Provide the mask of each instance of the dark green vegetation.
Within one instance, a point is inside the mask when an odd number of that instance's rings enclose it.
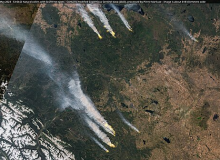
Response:
[[[21,50],[23,46],[23,44],[19,42],[14,39],[8,39],[8,38],[4,36],[0,36],[0,53],[1,51],[0,58],[1,61],[0,66],[0,74],[1,80],[9,80],[13,71],[18,58],[20,54]]]
[[[205,64],[209,69],[211,73],[220,75],[220,51],[219,53],[220,47],[220,42],[216,47],[212,48],[211,48],[205,61]],[[220,41],[219,39],[218,42]]]
[[[77,159],[81,159],[81,157],[87,160],[94,160],[98,159],[107,160],[117,160],[121,159],[126,160],[137,160],[141,158],[149,158],[150,154],[150,150],[148,149],[141,150],[137,150],[135,142],[135,137],[130,133],[135,131],[128,128],[121,120],[118,116],[116,112],[109,113],[108,111],[100,113],[106,117],[112,117],[109,121],[110,124],[118,124],[113,126],[116,131],[116,137],[109,135],[111,139],[112,143],[114,143],[117,147],[113,149],[104,144],[104,146],[108,148],[110,152],[107,153],[91,140],[88,139],[87,134],[89,134],[95,137],[95,135],[89,131],[80,122],[79,124],[79,119],[78,115],[70,110],[67,110],[61,114],[59,118],[48,128],[54,135],[57,135],[66,142],[68,142],[73,147],[68,147],[69,150],[73,151],[73,152]],[[131,114],[124,113],[125,117],[131,121]]]
[[[106,15],[113,29],[116,33],[116,39],[106,32],[101,23],[95,18],[93,19],[95,24],[103,39],[99,40],[97,36],[85,22],[81,22],[81,27],[77,26],[78,35],[73,38],[71,42],[72,56],[66,56],[66,50],[50,47],[50,53],[54,55],[59,62],[68,66],[63,68],[65,70],[72,66],[77,65],[79,74],[82,81],[83,90],[93,99],[94,103],[99,102],[102,91],[108,91],[108,102],[101,107],[113,106],[113,95],[124,104],[126,97],[120,96],[121,84],[112,79],[115,78],[122,79],[129,83],[129,79],[136,75],[136,67],[146,60],[150,62],[147,66],[149,70],[153,63],[162,63],[159,61],[163,58],[163,54],[159,52],[166,41],[168,43],[171,50],[170,54],[177,55],[173,61],[180,62],[181,52],[182,49],[181,40],[185,35],[179,31],[174,30],[171,34],[168,33],[171,26],[168,24],[169,19],[160,12],[161,7],[154,5],[147,5],[142,7],[149,18],[149,19],[133,12],[127,12],[128,17],[126,17],[132,27],[134,32],[129,32],[116,14],[112,11]],[[80,119],[77,114],[70,110],[66,110],[58,115],[58,118],[52,122],[48,129],[55,135],[72,145],[69,149],[73,151],[77,159],[83,158],[86,160],[101,159],[105,160],[132,159],[136,160],[143,158],[148,159],[150,153],[150,149],[138,150],[135,143],[135,137],[130,134],[131,130],[124,124],[115,112],[102,112],[102,114],[115,129],[117,136],[110,139],[117,145],[117,149],[110,149],[110,153],[106,153],[101,149],[92,141],[87,138],[87,133],[93,134],[86,127],[79,123]],[[193,12],[200,12],[201,7],[197,7],[183,5],[171,7],[175,14],[186,26],[186,28],[193,28],[193,32],[198,32],[200,28],[209,34],[213,35],[215,30],[204,30],[199,24],[198,15]],[[206,130],[206,122],[209,115],[206,104],[196,114],[195,119],[195,123]],[[50,44],[55,44],[56,31],[53,28],[52,30],[47,30],[49,40],[45,43]],[[185,57],[188,61],[189,68],[195,66],[196,58]],[[196,20],[192,23],[187,21],[187,14],[192,14]],[[59,19],[56,15],[51,22],[51,18],[48,19],[50,25]],[[187,7],[190,8],[183,14],[180,12]],[[128,115],[124,113],[126,118],[132,122]],[[50,7],[51,13],[57,10]],[[42,115],[46,116],[49,112],[49,110]],[[206,19],[201,14],[199,18]],[[60,51],[63,56],[58,56]],[[209,9],[207,6],[201,8]],[[129,131],[126,134],[125,130]],[[145,72],[140,70],[139,72]]]
[[[173,13],[179,20],[183,22],[187,29],[192,28],[193,32],[197,32],[201,29],[201,34],[211,36],[216,35],[215,29],[212,24],[214,18],[217,14],[217,6],[207,5],[162,5],[142,5],[144,12],[148,15],[144,17],[137,13],[132,12],[127,12],[128,17],[126,17],[134,32],[129,32],[115,12],[105,12],[113,29],[116,33],[117,38],[113,38],[110,34],[106,32],[100,21],[94,18],[94,22],[103,39],[99,40],[97,35],[92,30],[85,22],[80,21],[81,27],[77,28],[78,34],[71,41],[71,47],[73,54],[69,54],[65,48],[61,47],[55,47],[57,39],[56,28],[47,29],[46,36],[40,28],[35,28],[36,37],[44,46],[46,50],[52,55],[56,63],[61,65],[61,69],[70,74],[76,64],[82,83],[83,89],[91,98],[96,103],[100,101],[102,91],[107,91],[109,100],[101,107],[113,106],[113,95],[126,107],[125,98],[119,93],[123,86],[117,80],[113,80],[113,78],[124,80],[129,84],[129,79],[133,77],[137,74],[143,74],[145,70],[136,71],[136,67],[148,59],[149,63],[146,67],[150,70],[153,63],[160,63],[164,56],[163,53],[159,53],[164,44],[169,43],[168,47],[172,51],[167,55],[177,55],[173,60],[181,65],[180,61],[186,59],[187,63],[187,67],[191,68],[197,66],[202,67],[197,57],[193,55],[193,52],[185,57],[182,57],[182,45],[181,40],[185,35],[171,26],[164,10],[165,9]],[[142,150],[136,149],[135,136],[131,135],[134,131],[130,130],[121,120],[118,116],[116,112],[103,111],[102,114],[115,129],[117,136],[111,138],[112,142],[117,145],[116,149],[110,149],[110,153],[106,153],[87,137],[88,133],[93,134],[82,124],[78,113],[76,113],[69,109],[62,112],[57,110],[57,99],[53,98],[57,85],[48,83],[50,81],[48,77],[41,73],[45,72],[43,65],[38,62],[38,70],[40,73],[38,77],[31,77],[30,72],[33,72],[33,66],[29,68],[27,76],[23,80],[19,77],[15,80],[24,87],[24,91],[19,90],[20,94],[24,96],[25,103],[35,111],[36,115],[46,126],[46,127],[53,135],[58,136],[63,140],[72,146],[67,148],[74,153],[77,159],[94,160],[92,159],[112,160],[127,159],[131,160],[146,159],[150,156],[150,149],[147,148]],[[9,78],[13,70],[16,61],[22,47],[18,42],[1,37],[0,45],[1,49],[1,68],[1,74]],[[210,116],[209,104],[204,102],[204,106],[198,109],[193,115],[192,119],[194,124],[206,130],[207,126],[207,121]],[[56,8],[50,6],[42,10],[43,18],[51,25],[57,24],[59,29],[60,18]],[[219,45],[216,49],[212,49],[205,62],[208,67],[212,70],[219,70]],[[167,88],[158,88],[151,92],[159,92],[167,94]],[[182,75],[189,85],[193,85],[190,81],[189,76],[186,74]],[[131,113],[123,113],[128,120],[132,123],[132,118]],[[192,23],[187,20],[188,15],[192,15],[196,20]],[[143,103],[142,107],[146,104],[152,104],[151,99],[146,99]],[[168,107],[172,107],[168,102]],[[169,33],[170,28],[173,32]],[[203,41],[200,37],[199,41]],[[29,103],[28,99],[32,99]]]
[[[113,29],[116,33],[116,39],[115,39],[103,29],[102,24],[96,19],[93,20],[104,39],[99,40],[97,36],[85,22],[81,22],[82,27],[78,28],[79,36],[75,36],[72,40],[71,46],[75,56],[83,86],[86,91],[95,102],[99,101],[101,93],[107,90],[109,94],[107,106],[111,105],[113,103],[112,96],[116,96],[116,99],[120,99],[122,104],[125,104],[123,100],[127,97],[122,97],[119,92],[121,87],[119,83],[115,82],[112,78],[124,79],[128,83],[129,79],[136,75],[136,66],[147,60],[151,63],[146,67],[150,68],[153,63],[160,63],[160,59],[163,59],[163,54],[159,52],[164,43],[168,43],[171,50],[170,54],[176,55],[174,61],[181,65],[182,43],[180,39],[184,38],[189,39],[182,31],[169,24],[170,19],[165,14],[163,10],[165,9],[173,13],[176,18],[182,21],[187,30],[192,29],[192,34],[201,30],[203,35],[207,35],[211,36],[216,35],[215,29],[213,25],[213,18],[216,17],[217,8],[210,5],[189,5],[167,5],[163,6],[153,5],[142,5],[144,11],[147,15],[148,19],[132,12],[127,12],[128,17],[126,17],[134,32],[129,32],[119,18],[114,12],[109,12],[112,14],[106,14]],[[194,122],[205,130],[207,127],[206,123],[210,115],[209,108],[206,104],[199,111],[195,113]],[[192,56],[193,52],[187,57],[182,57],[182,60],[186,59],[189,68],[197,66],[201,64],[196,56]],[[112,113],[107,116],[109,121],[115,128],[119,135],[121,134],[121,130],[116,127],[121,127],[120,122],[116,122],[114,113]],[[133,156],[129,157],[136,157],[139,153],[139,151],[131,150],[130,152],[124,151],[123,154],[124,155],[123,160],[131,151]],[[129,137],[129,143],[122,148],[124,149],[130,147],[133,142],[135,140]],[[188,15],[192,15],[196,19],[193,23],[187,20]],[[101,159],[109,159],[105,153],[97,155]],[[120,141],[125,142],[128,136],[129,135],[123,135]],[[173,29],[173,33],[168,33],[169,29]],[[115,151],[121,150],[119,145]],[[95,159],[95,155],[93,156],[87,159]],[[109,154],[114,153],[114,150],[110,150]],[[198,41],[203,41],[199,37]],[[86,152],[87,156],[91,154]],[[112,118],[114,121],[110,122]],[[211,11],[210,7],[213,7]]]
[[[42,11],[43,18],[49,25],[56,24],[60,23],[60,16],[58,14],[58,9],[54,7],[51,5],[47,5],[45,10],[44,8]]]
[[[163,54],[159,53],[164,43],[165,42],[169,43],[169,47],[171,50],[170,54],[176,55],[175,62],[180,62],[180,59],[182,47],[181,40],[183,37],[188,38],[182,31],[169,23],[171,19],[167,14],[172,13],[175,18],[184,23],[183,24],[188,31],[191,27],[194,33],[202,29],[202,33],[206,35],[215,35],[216,33],[213,24],[213,19],[217,13],[217,8],[210,5],[167,5],[146,5],[148,4],[142,6],[149,19],[133,12],[127,12],[128,17],[126,17],[132,27],[134,32],[129,32],[119,18],[114,12],[109,12],[112,14],[106,14],[113,29],[116,33],[116,40],[110,34],[106,33],[101,23],[96,19],[93,20],[104,39],[99,40],[97,36],[88,25],[83,22],[81,29],[78,29],[80,35],[73,38],[71,46],[76,56],[76,62],[80,65],[79,69],[83,82],[87,89],[87,92],[91,95],[94,100],[98,100],[100,93],[108,87],[110,79],[115,77],[117,78],[128,79],[136,74],[135,67],[145,60],[150,60],[148,67],[151,67],[151,64],[155,62],[160,62],[160,59],[163,58]],[[199,62],[198,57],[192,56],[193,53],[184,58],[188,61],[189,68],[200,65],[202,64]],[[194,23],[187,20],[188,15],[193,15],[195,19]],[[218,60],[217,58],[208,57],[208,62]],[[172,28],[173,32],[170,34],[167,30]],[[210,14],[211,18],[206,16]],[[217,69],[218,63],[215,63]]]
[[[18,59],[22,49],[24,43],[22,42],[20,42],[13,38],[9,39],[9,38],[3,35],[1,35],[0,38],[0,83],[3,81],[9,81],[11,77]],[[0,99],[3,98],[2,95],[4,91],[1,87],[0,89]],[[19,27],[22,27],[28,29],[31,27],[27,25],[19,25]],[[1,32],[11,32],[11,30],[10,29],[6,29]]]
[[[4,32],[9,33],[7,32],[12,32],[11,34],[13,35],[13,31],[12,31],[8,28],[5,29],[1,29],[0,36],[0,80],[3,81],[9,81],[10,79],[22,49],[24,43],[22,43],[13,38],[9,38],[3,35]],[[11,8],[11,12],[18,12],[23,10],[27,10],[26,6],[27,7],[29,6],[33,7],[33,11],[26,15],[32,17],[32,15],[36,13],[37,9],[37,5],[30,4],[24,4],[20,5],[16,4],[2,4],[4,7]],[[33,18],[29,18],[30,21],[25,23],[25,24],[18,21],[16,21],[16,27],[20,27],[29,30],[33,21]],[[6,13],[1,13],[2,15],[0,16],[4,17]],[[22,15],[18,18],[22,19],[23,18],[22,16],[24,15]],[[0,94],[2,94],[2,89],[1,92]],[[7,14],[6,17],[8,16]]]
[[[84,86],[86,86],[88,94],[91,95],[94,100],[97,100],[101,92],[107,88],[109,88],[109,82],[112,78],[129,79],[136,74],[136,67],[144,61],[149,59],[150,63],[149,67],[155,62],[159,62],[163,55],[159,51],[161,50],[161,46],[164,42],[166,37],[163,33],[166,33],[168,30],[166,24],[164,24],[162,19],[158,16],[158,21],[152,20],[147,20],[143,17],[138,17],[142,20],[136,20],[136,18],[134,17],[141,16],[137,13],[128,13],[129,17],[128,20],[134,31],[135,32],[129,32],[128,30],[121,21],[117,14],[110,12],[112,14],[107,14],[107,18],[108,18],[111,25],[116,34],[117,38],[113,38],[110,34],[106,32],[101,23],[95,19],[94,20],[97,27],[104,39],[99,40],[97,36],[88,25],[82,22],[82,27],[79,31],[79,36],[75,36],[72,40],[72,44],[71,44],[76,60],[80,67],[78,69]],[[158,35],[155,39],[154,34]]]

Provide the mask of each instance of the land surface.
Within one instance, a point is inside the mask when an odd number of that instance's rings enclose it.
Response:
[[[134,12],[123,9],[122,12],[133,29],[133,32],[129,32],[115,13],[104,11],[113,29],[116,33],[116,39],[107,33],[97,18],[93,17],[94,22],[103,39],[99,39],[89,26],[83,21],[79,14],[72,12],[66,5],[41,6],[36,22],[39,26],[37,33],[41,35],[51,35],[49,41],[45,42],[48,50],[54,50],[52,44],[59,45],[61,53],[67,52],[69,54],[59,54],[60,64],[77,67],[82,83],[83,89],[91,98],[99,110],[116,131],[116,137],[111,137],[112,142],[118,146],[106,153],[87,137],[89,130],[81,124],[77,114],[69,109],[58,113],[56,106],[33,108],[40,120],[48,124],[47,130],[72,146],[67,148],[72,151],[78,160],[82,158],[86,160],[98,159],[107,160],[142,160],[191,159],[214,160],[220,159],[219,121],[220,71],[219,61],[220,55],[220,38],[219,23],[220,9],[219,5],[206,4],[198,5],[193,4],[171,5],[164,5],[142,4],[141,6],[146,15],[143,16]],[[6,71],[2,77],[11,77],[17,58],[4,60],[5,66],[0,67]],[[198,39],[198,43],[194,42],[172,23],[173,19],[181,21],[194,37]],[[126,118],[140,130],[140,134],[132,130],[123,123],[116,112],[117,107]],[[191,14],[196,21],[191,22],[186,18]],[[0,56],[7,57],[9,52],[3,51]],[[5,39],[0,42],[11,44],[11,40]],[[9,47],[18,52],[21,45],[17,47]],[[31,81],[25,85],[28,89],[31,85]],[[24,21],[29,24],[29,20]],[[5,44],[0,46],[5,48]],[[38,103],[44,104],[44,101]]]

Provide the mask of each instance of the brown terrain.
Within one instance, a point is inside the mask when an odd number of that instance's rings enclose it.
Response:
[[[9,5],[0,5],[1,12],[2,16],[6,16],[13,17],[14,21],[14,24],[27,24],[31,25],[33,22],[33,20],[37,12],[36,12],[38,8],[39,5],[31,4],[20,5],[11,4],[13,5],[7,4]]]
[[[133,124],[140,130],[140,134],[132,132],[136,139],[136,147],[139,149],[152,148],[150,160],[182,159],[183,160],[197,159],[210,160],[216,160],[220,159],[220,147],[219,130],[220,121],[218,117],[220,110],[219,106],[220,102],[220,79],[218,74],[211,73],[210,68],[204,66],[188,67],[188,62],[189,58],[196,57],[199,62],[203,65],[211,49],[219,46],[220,36],[213,37],[209,36],[201,36],[200,31],[192,36],[203,39],[203,43],[197,43],[190,40],[182,40],[183,46],[180,65],[174,62],[175,55],[170,55],[169,43],[165,43],[161,51],[164,55],[164,59],[162,60],[162,64],[154,63],[150,69],[145,66],[150,62],[145,61],[136,68],[137,72],[136,76],[129,80],[129,84],[122,80],[111,76],[111,81],[121,89],[120,93],[126,100],[126,105],[132,107],[126,108],[121,107],[120,110],[124,112],[132,112],[134,120]],[[53,5],[59,9],[62,24],[72,21],[69,24],[74,28],[73,35],[71,31],[67,34],[67,26],[61,26],[57,32],[60,36],[58,45],[67,47],[70,51],[70,37],[78,34],[76,29],[77,21],[71,18],[73,10],[61,5]],[[95,102],[96,106],[104,106],[108,100],[108,91],[103,91],[99,102]],[[216,32],[218,32],[219,26],[219,20],[215,19],[213,24],[216,28]],[[116,106],[120,106],[120,100],[113,96]],[[98,109],[102,111],[110,111],[113,109],[99,107]],[[164,136],[169,139],[170,144],[163,140]],[[156,31],[153,38],[159,39]],[[139,70],[144,70],[144,73],[138,73]],[[127,14],[123,12],[126,18]],[[153,113],[148,112],[150,109]],[[206,47],[206,52],[203,51]],[[39,19],[39,22],[43,21]]]
[[[194,34],[195,38],[203,38],[202,43],[197,43],[190,40],[182,40],[183,46],[179,64],[173,60],[177,57],[173,54],[169,54],[171,50],[168,43],[164,44],[163,48],[160,52],[164,54],[164,57],[160,64],[155,62],[151,68],[145,66],[150,62],[146,60],[136,68],[137,74],[129,80],[129,84],[122,79],[111,77],[111,82],[120,88],[120,93],[125,99],[125,105],[130,106],[129,108],[119,107],[122,112],[133,112],[133,124],[140,130],[140,134],[132,132],[136,139],[136,147],[141,150],[147,148],[152,150],[150,160],[175,160],[179,159],[186,160],[195,160],[199,159],[206,160],[220,160],[220,120],[218,116],[220,113],[220,74],[211,71],[215,67],[211,64],[208,66],[204,65],[206,60],[213,48],[220,48],[220,36],[205,36],[198,33]],[[71,53],[71,37],[78,34],[76,27],[77,23],[76,18],[72,18],[72,10],[66,6],[55,4],[54,6],[59,10],[61,25],[57,31],[58,36],[57,41],[58,45],[65,46]],[[46,28],[52,27],[47,22],[43,20],[40,9],[34,23],[39,23],[41,27],[46,33]],[[98,106],[104,106],[108,100],[108,91],[103,91],[99,102],[93,102]],[[189,60],[194,57],[200,64],[193,67],[189,67]],[[219,19],[215,19],[213,24],[219,34]],[[117,97],[113,97],[116,106],[120,106],[121,102]],[[17,19],[15,20],[29,22],[28,16],[23,16],[27,19]],[[111,111],[110,107],[104,109],[100,107],[98,109],[104,111]],[[156,31],[153,38],[159,39]],[[164,142],[165,137],[169,139],[170,143]],[[73,30],[68,31],[69,26],[66,25],[67,22]],[[17,14],[26,14],[23,10]],[[144,72],[139,73],[140,69]]]
[[[162,51],[165,56],[161,64],[156,63],[149,69],[145,65],[149,63],[147,61],[137,67],[137,71],[141,69],[146,71],[144,73],[138,74],[129,81],[130,85],[124,81],[119,79],[112,79],[117,83],[123,85],[123,89],[119,92],[127,99],[126,106],[134,106],[128,109],[120,108],[120,110],[127,112],[131,111],[133,113],[134,125],[140,130],[140,134],[135,133],[136,139],[136,146],[140,149],[148,148],[152,149],[152,153],[151,160],[180,159],[193,159],[216,160],[220,159],[220,147],[219,130],[220,121],[217,116],[220,112],[219,103],[220,105],[220,80],[219,75],[210,73],[209,69],[205,67],[198,67],[190,68],[186,66],[187,60],[182,60],[181,65],[177,65],[173,60],[174,56],[166,55],[171,51],[167,48],[169,44],[165,44]],[[189,53],[199,57],[200,62],[203,63],[208,53],[202,54],[203,49],[217,47],[219,44],[220,36],[216,36],[214,37],[202,37],[204,40],[202,45],[191,41],[182,41],[184,47],[182,53],[181,60],[184,57],[189,57]],[[106,103],[107,98],[103,92],[103,101],[97,104],[101,106]],[[163,139],[163,137],[169,137],[170,143],[166,145],[166,143]],[[120,101],[115,99],[116,106],[120,106]],[[155,113],[148,113],[144,110],[151,110]],[[142,142],[146,140],[146,145]]]

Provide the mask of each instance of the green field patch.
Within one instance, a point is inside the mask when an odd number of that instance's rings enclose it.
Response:
[[[196,110],[197,111],[193,112],[191,116],[192,116],[192,122],[193,124],[198,126],[201,127],[201,128],[206,130],[208,127],[207,122],[211,115],[210,108],[210,106],[208,102],[204,102],[204,105]]]

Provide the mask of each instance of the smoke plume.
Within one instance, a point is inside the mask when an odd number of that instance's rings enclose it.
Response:
[[[78,4],[76,5],[79,12],[83,18],[85,22],[89,25],[98,36],[100,39],[102,38],[95,26],[92,20],[89,16],[85,9],[84,8],[81,4]]]
[[[119,116],[126,125],[127,125],[132,129],[139,133],[141,132],[134,126],[129,122],[128,123],[128,119],[127,121],[122,114],[118,109],[117,112]]]
[[[103,12],[102,11],[97,4],[87,4],[87,6],[92,13],[96,16],[99,17],[100,21],[104,24],[104,26],[107,30],[107,31],[111,33],[114,38],[115,36],[115,34],[110,25],[107,18]]]
[[[125,18],[121,13],[117,7],[113,4],[110,4],[112,8],[116,11],[118,15],[121,19],[124,24],[129,31],[133,31],[132,30],[131,26],[130,26]]]

